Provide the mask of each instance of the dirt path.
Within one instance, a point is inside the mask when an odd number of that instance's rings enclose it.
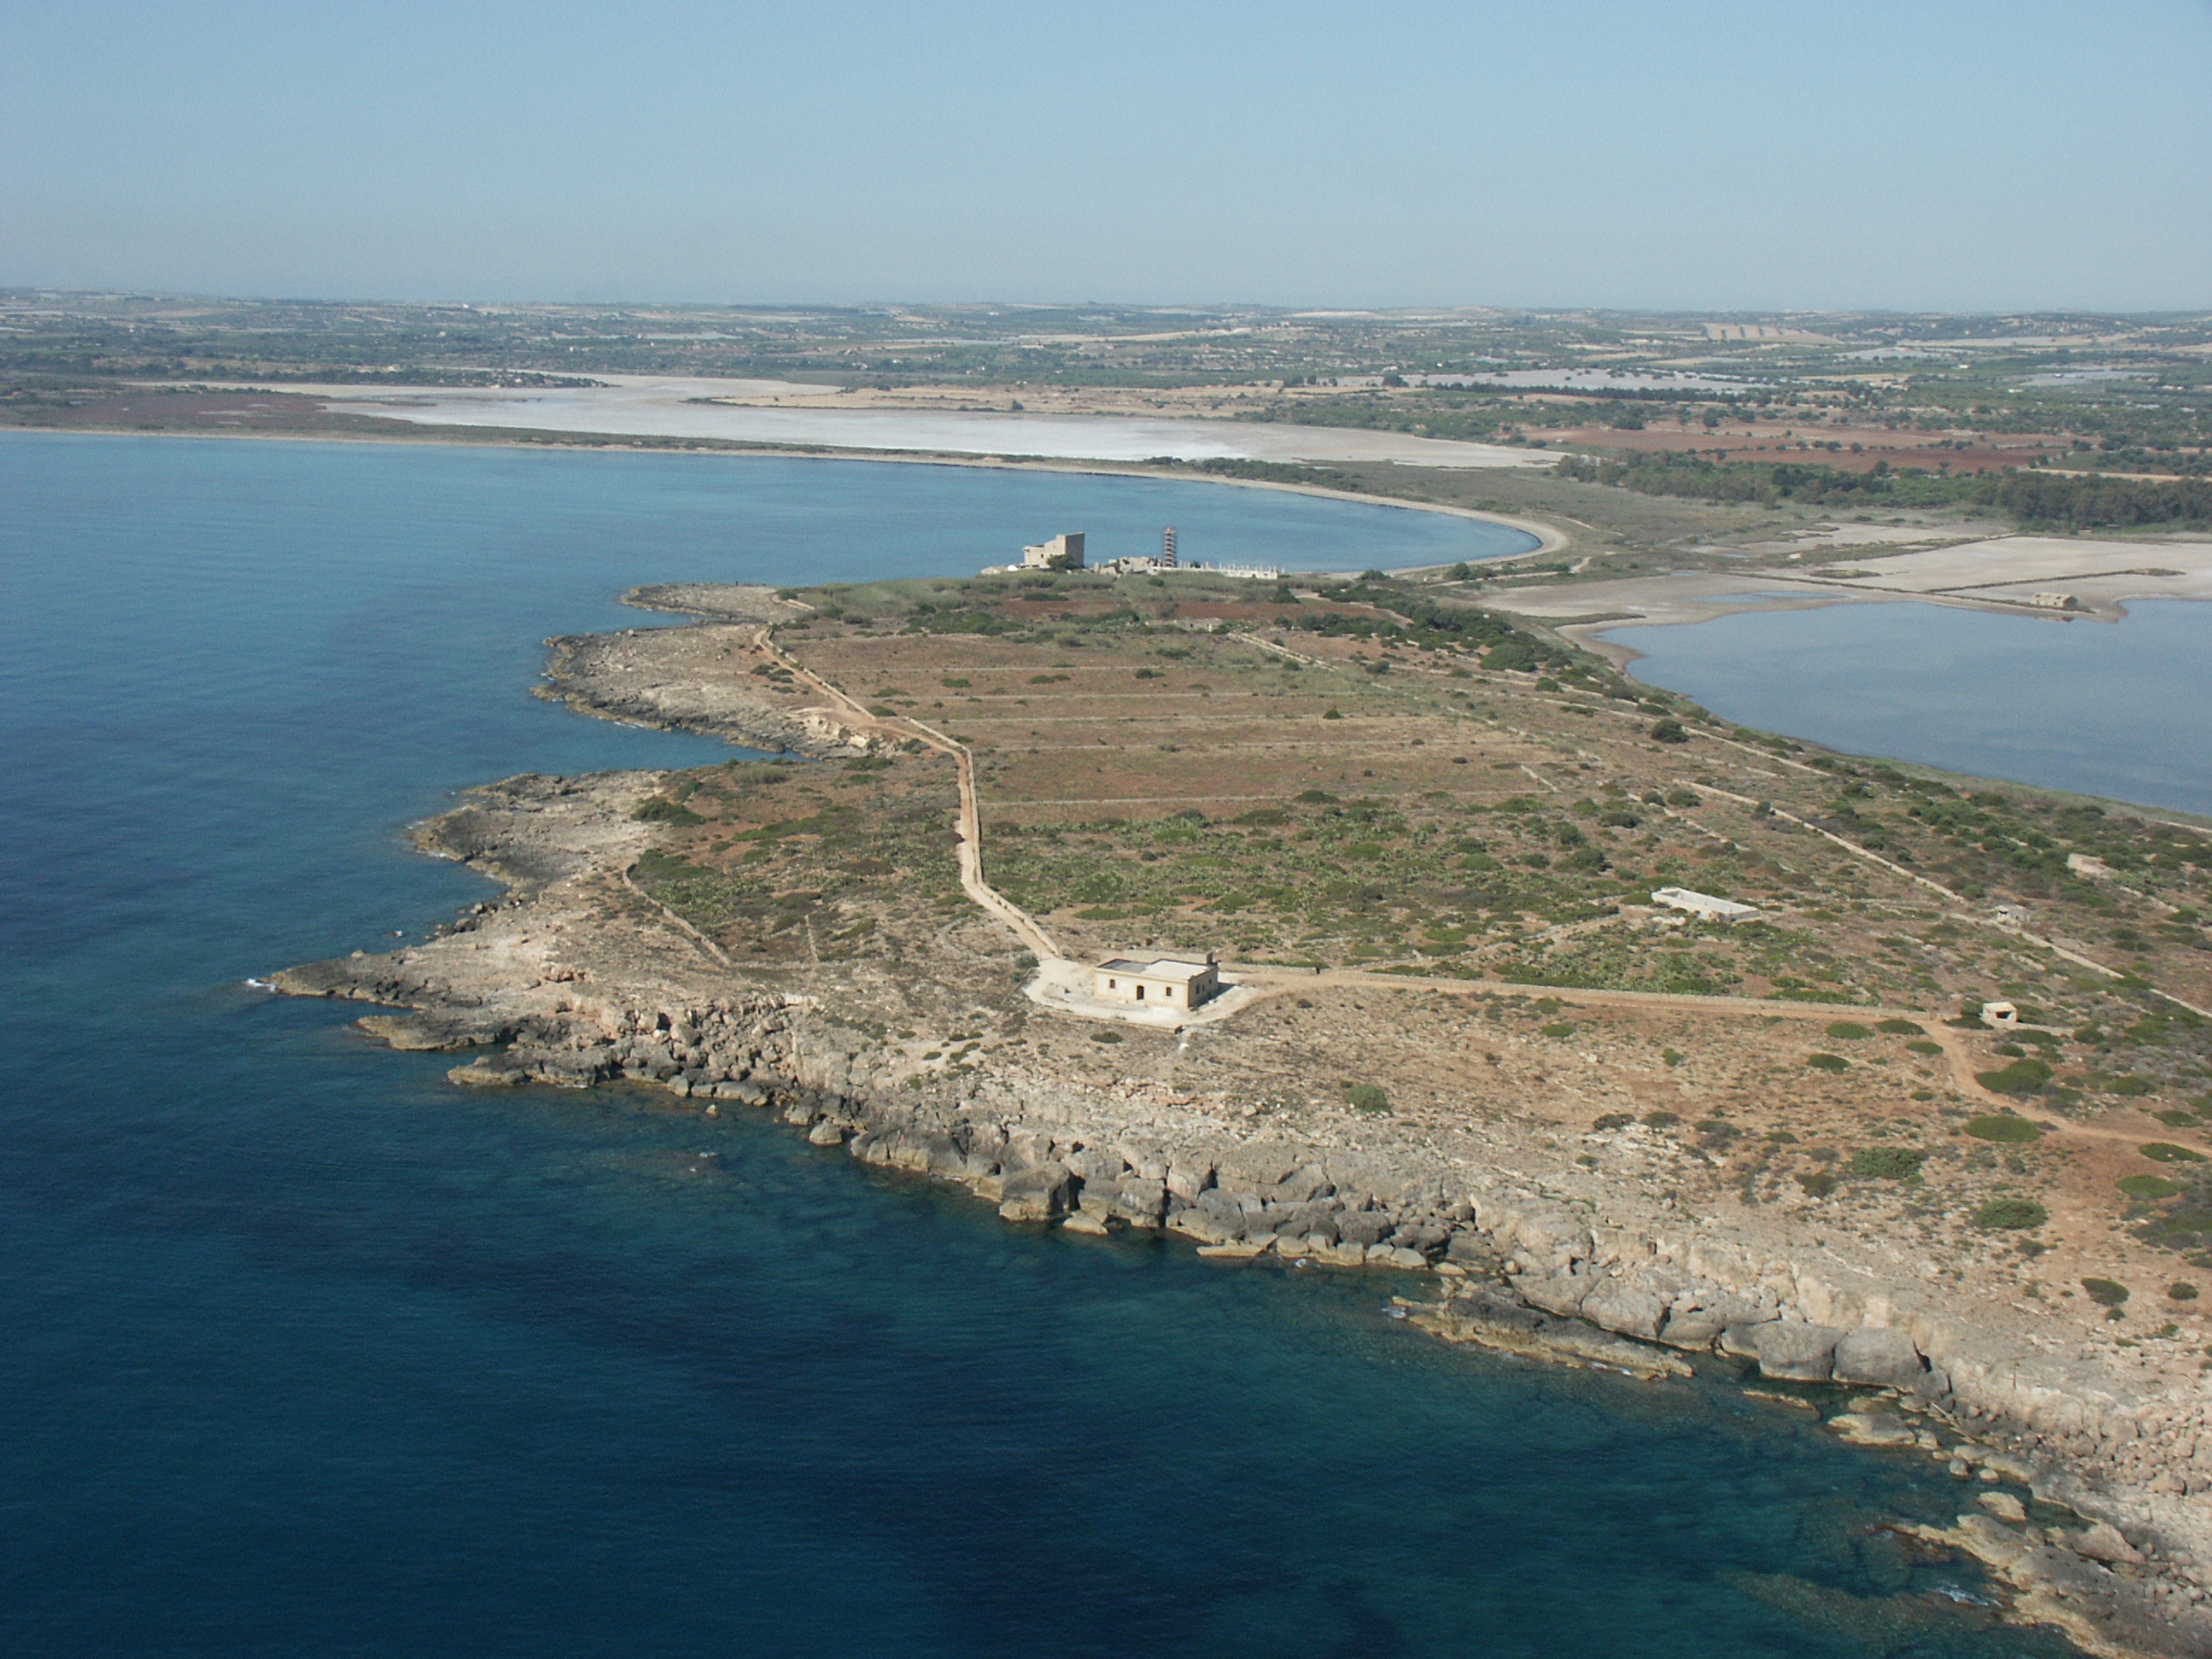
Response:
[[[877,716],[834,683],[796,661],[776,645],[766,625],[756,631],[755,646],[765,657],[785,668],[794,677],[831,701],[831,712],[839,723],[861,733],[918,741],[954,760],[959,798],[957,834],[957,861],[962,889],[973,902],[1011,929],[1025,947],[1043,960],[1062,957],[1057,943],[1030,916],[988,884],[982,872],[981,816],[972,755],[965,746],[925,723],[907,716]]]
[[[1659,1008],[1708,1014],[1730,1014],[1825,1021],[1849,1016],[1878,1019],[1902,1018],[1927,1022],[1936,1018],[1924,1011],[1835,1002],[1808,1002],[1605,988],[1581,988],[1489,980],[1433,977],[1350,969],[1313,971],[1224,963],[1224,969],[1236,972],[1240,982],[1264,986],[1268,996],[1312,986],[1434,990],[1459,995],[1527,995],[1584,1006]]]
[[[1981,1085],[1961,1033],[1944,1025],[1941,1016],[1924,1010],[1611,989],[1592,989],[1393,974],[1349,969],[1313,972],[1236,965],[1239,981],[1266,998],[1304,986],[1436,990],[1455,995],[1522,995],[1589,1007],[1662,1008],[1709,1016],[1751,1016],[1804,1020],[1905,1018],[1923,1024],[1942,1049],[1955,1086],[1966,1098],[1998,1109],[2013,1103]],[[1055,939],[1031,916],[988,884],[983,874],[980,800],[971,752],[948,734],[912,716],[880,716],[777,646],[770,626],[761,626],[753,638],[756,649],[829,701],[832,715],[849,729],[893,739],[916,741],[954,760],[959,798],[957,858],[961,887],[972,902],[1001,922],[1042,962],[1067,959]],[[1777,808],[1775,814],[1886,871],[1964,906],[1965,900],[1948,887]],[[2023,930],[2005,929],[2026,942],[2107,976],[2117,971]],[[2062,1123],[2061,1132],[2094,1139],[2123,1139],[2114,1133]],[[1704,791],[1749,806],[1750,799],[1706,784]],[[1294,658],[1300,654],[1261,639],[1256,643]],[[1957,919],[1991,925],[1962,909]],[[2168,1000],[2199,1013],[2192,1005],[2168,995]],[[1549,781],[1524,767],[1548,789]]]

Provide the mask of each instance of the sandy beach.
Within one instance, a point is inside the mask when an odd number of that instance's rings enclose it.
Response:
[[[2050,537],[2004,536],[1878,556],[1811,571],[1783,566],[1754,565],[1741,570],[1697,571],[1591,583],[1535,583],[1491,589],[1484,599],[1500,609],[1550,622],[1575,642],[1625,665],[1635,652],[1605,637],[1615,626],[1696,623],[1737,612],[1802,608],[1840,603],[1916,601],[2045,618],[2054,622],[2120,620],[2130,599],[2212,600],[2212,541],[2105,541]],[[2036,603],[2038,595],[2070,594],[2071,608]]]

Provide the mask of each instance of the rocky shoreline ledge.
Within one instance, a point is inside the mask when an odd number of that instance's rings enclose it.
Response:
[[[762,1109],[825,1149],[966,1188],[1014,1224],[1178,1234],[1215,1257],[1273,1256],[1344,1271],[1389,1272],[1411,1318],[1442,1339],[1658,1380],[1722,1366],[1827,1403],[1834,1433],[1872,1447],[1940,1460],[1961,1484],[1961,1520],[1922,1538],[1976,1556],[2012,1589],[2009,1618],[2056,1626],[2089,1652],[2173,1657],[2212,1652],[2212,1406],[2201,1383],[2126,1375],[2009,1312],[2003,1287],[1947,1281],[1936,1267],[1763,1211],[1724,1222],[1632,1182],[1596,1183],[1575,1166],[1585,1147],[1656,1160],[1684,1154],[1665,1131],[1630,1121],[1575,1137],[1476,1113],[1448,1132],[1256,1096],[1227,1027],[1189,1037],[1154,1070],[1051,1063],[1041,1046],[991,1046],[1045,1016],[1020,997],[1001,930],[972,909],[929,918],[906,946],[800,971],[735,966],[723,948],[645,896],[631,874],[653,843],[641,805],[661,798],[665,773],[508,779],[416,830],[423,851],[467,862],[508,887],[420,945],[283,969],[278,991],[382,1005],[359,1025],[396,1048],[474,1052],[448,1074],[461,1086],[651,1087],[704,1114]],[[548,695],[601,716],[699,729],[810,753],[852,752],[851,734],[735,699],[704,707],[615,635],[556,642]]]
[[[1284,1138],[1266,1115],[1243,1116],[1224,1096],[1129,1083],[1110,1087],[1014,1068],[934,1077],[813,998],[766,987],[734,987],[708,947],[635,905],[608,920],[601,904],[643,837],[628,808],[651,793],[658,774],[622,773],[582,779],[512,779],[417,831],[424,849],[463,859],[511,884],[507,898],[477,906],[425,945],[283,969],[277,990],[410,1009],[365,1016],[362,1028],[399,1049],[483,1051],[450,1072],[460,1085],[654,1086],[706,1113],[757,1109],[860,1160],[957,1184],[995,1205],[1007,1222],[1092,1231],[1168,1230],[1222,1255],[1274,1255],[1344,1269],[1393,1269],[1434,1292],[1407,1304],[1439,1338],[1655,1378],[1688,1373],[1687,1356],[1717,1352],[1765,1379],[1846,1384],[1866,1391],[1833,1426],[1853,1440],[1937,1458],[1977,1491],[1957,1525],[1928,1539],[1977,1555],[2015,1589],[2013,1618],[2056,1624],[2094,1653],[2180,1656],[2212,1652],[2212,1611],[2204,1607],[2212,1425],[2202,1403],[2133,1398],[2094,1366],[2070,1366],[1856,1272],[1711,1224],[1607,1211],[1548,1194],[1540,1170],[1476,1165],[1433,1149]]]

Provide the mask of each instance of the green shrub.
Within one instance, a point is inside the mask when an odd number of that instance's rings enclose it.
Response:
[[[1118,1044],[1123,1040],[1122,1033],[1110,1029],[1101,1029],[1091,1032],[1091,1040],[1103,1044]]]
[[[2189,1281],[2177,1281],[2168,1287],[2166,1294],[2171,1300],[2180,1301],[2189,1301],[2197,1300],[2200,1289],[2195,1283]]]
[[[1925,1057],[1934,1057],[1942,1053],[1942,1046],[1938,1043],[1923,1039],[1909,1042],[1904,1046],[1908,1052]]]
[[[1573,1036],[1576,1030],[1575,1025],[1567,1022],[1555,1022],[1543,1026],[1541,1029],[1542,1036],[1553,1039],[1564,1039]]]
[[[1670,716],[1656,721],[1649,731],[1649,735],[1659,743],[1674,745],[1685,744],[1689,741],[1689,734],[1679,721]]]
[[[1372,1115],[1383,1115],[1390,1111],[1386,1092],[1379,1087],[1371,1084],[1362,1083],[1349,1085],[1346,1090],[1347,1103],[1356,1110]]]
[[[2130,1292],[2126,1287],[2111,1280],[2093,1277],[2082,1279],[2081,1284],[2092,1300],[2103,1306],[2114,1309],[2130,1300]]]
[[[2158,1201],[2176,1196],[2183,1190],[2177,1184],[2158,1176],[2146,1174],[2121,1177],[2116,1183],[2117,1187],[2129,1198],[2143,1201]]]
[[[1848,1063],[1840,1056],[1823,1052],[1816,1052],[1808,1057],[1806,1063],[1809,1068],[1833,1073],[1840,1073],[1848,1070]]]
[[[1801,1187],[1808,1196],[1815,1198],[1826,1198],[1833,1192],[1836,1185],[1836,1177],[1826,1173],[1816,1172],[1799,1174],[1796,1179]]]
[[[2206,1161],[2205,1154],[2187,1147],[2171,1143],[2152,1142],[2141,1145],[2138,1149],[2145,1157],[2164,1163],[2192,1162]]]
[[[2125,1075],[2107,1080],[2104,1085],[2105,1092],[2124,1096],[2138,1097],[2148,1095],[2154,1091],[2155,1085],[2147,1079],[2133,1075]]]
[[[1859,1178],[1910,1180],[1917,1179],[1927,1153],[1919,1149],[1892,1147],[1861,1147],[1853,1152],[1847,1173]]]
[[[2052,1068],[2042,1060],[2023,1057],[2000,1070],[1975,1073],[1977,1081],[1993,1092],[2024,1097],[2038,1094],[2052,1076]]]
[[[1601,1133],[1624,1128],[1635,1122],[1634,1115],[1627,1113],[1610,1113],[1600,1116],[1593,1123],[1592,1131]]]
[[[1646,1115],[1642,1121],[1648,1127],[1656,1130],[1663,1130],[1672,1127],[1681,1122],[1677,1115],[1662,1110],[1655,1110]]]
[[[1974,1116],[1961,1126],[1965,1133],[1978,1139],[2004,1144],[2024,1144],[2037,1140],[2043,1132],[2037,1125],[2025,1119],[2009,1114]]]
[[[1992,1199],[1980,1207],[1972,1218],[1974,1226],[1985,1230],[2020,1230],[2041,1227],[2048,1219],[2048,1211],[2041,1204],[2030,1200],[2013,1198]]]
[[[1924,1028],[1914,1021],[1900,1018],[1893,1018],[1881,1020],[1874,1029],[1886,1034],[1910,1036],[1924,1035]]]
[[[1826,1028],[1827,1034],[1834,1039],[1844,1040],[1865,1039],[1873,1034],[1871,1028],[1853,1021],[1839,1020],[1828,1024]]]
[[[652,823],[665,823],[683,826],[696,825],[704,822],[704,818],[676,801],[655,796],[640,803],[633,809],[631,816],[634,820]]]

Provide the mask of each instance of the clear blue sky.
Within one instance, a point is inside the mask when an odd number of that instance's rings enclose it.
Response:
[[[929,4],[868,0],[334,4],[0,0],[0,283],[345,297],[780,302],[969,298],[1699,308],[2191,308],[2212,306],[2212,0],[1582,0],[1581,3]]]

